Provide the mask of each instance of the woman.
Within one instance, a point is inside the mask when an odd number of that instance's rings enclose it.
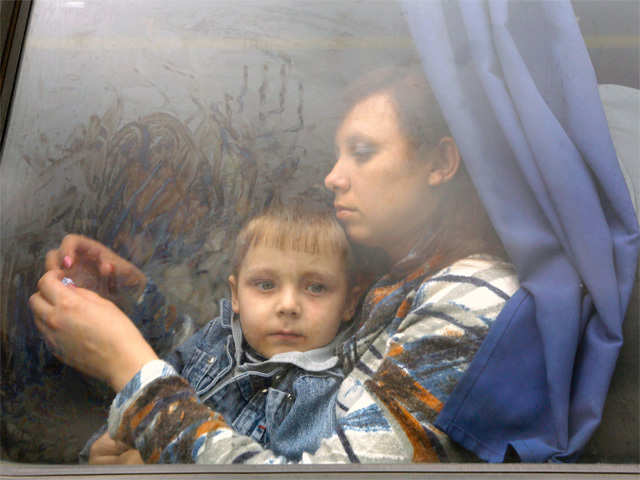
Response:
[[[335,401],[334,433],[314,452],[305,453],[302,463],[466,461],[474,458],[432,425],[507,299],[519,287],[514,270],[499,257],[503,251],[464,168],[456,145],[450,135],[427,83],[419,71],[392,69],[370,74],[351,89],[355,93],[336,133],[337,162],[325,179],[325,186],[334,193],[336,214],[353,243],[383,253],[385,274],[372,285],[352,326],[353,332],[341,351],[345,375]],[[127,317],[110,302],[86,290],[66,288],[60,281],[64,275],[60,268],[78,262],[94,263],[102,275],[125,277],[125,283],[144,283],[133,266],[94,241],[70,235],[47,259],[47,270],[30,302],[39,328],[64,362],[105,381],[118,393],[109,416],[110,437],[104,436],[92,446],[91,459],[95,462],[117,462],[130,460],[135,447],[146,462],[259,463],[283,463],[288,460],[264,450],[250,438],[233,433],[220,416],[199,403],[191,387],[155,355]]]

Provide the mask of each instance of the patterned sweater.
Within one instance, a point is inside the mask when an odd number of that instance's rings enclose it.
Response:
[[[475,255],[459,261],[430,276],[421,268],[399,280],[384,276],[369,290],[350,339],[343,345],[341,354],[346,376],[339,388],[335,411],[336,431],[323,441],[317,452],[304,452],[301,463],[335,463],[458,462],[475,460],[473,456],[455,443],[432,424],[466,369],[505,302],[518,288],[517,276],[511,266],[492,257]],[[114,399],[108,420],[110,436],[137,448],[146,462],[196,463],[289,463],[287,458],[277,456],[248,437],[235,433],[218,414],[201,403],[190,385],[176,373],[170,365],[159,360],[146,364]]]

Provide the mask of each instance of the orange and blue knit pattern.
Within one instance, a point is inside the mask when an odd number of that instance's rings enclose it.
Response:
[[[317,451],[304,453],[301,463],[350,463],[459,462],[475,460],[473,456],[454,443],[432,424],[462,376],[505,302],[518,288],[517,276],[511,266],[494,258],[475,255],[459,261],[430,276],[421,268],[399,281],[384,277],[372,287],[364,301],[356,331],[350,341],[344,345],[342,355],[346,376],[337,394],[335,413],[335,433],[324,440]],[[160,362],[155,366],[146,365],[115,399],[109,419],[111,435],[137,447],[147,462],[190,463],[289,463],[287,458],[277,456],[251,439],[233,432],[220,416],[200,403],[191,387],[166,364]]]

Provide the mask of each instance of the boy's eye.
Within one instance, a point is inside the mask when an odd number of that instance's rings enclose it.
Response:
[[[307,288],[308,291],[313,294],[321,294],[327,291],[327,286],[321,283],[311,283]]]
[[[254,282],[254,286],[260,290],[263,291],[268,291],[274,288],[275,286],[274,282],[273,282],[269,280],[260,280]]]

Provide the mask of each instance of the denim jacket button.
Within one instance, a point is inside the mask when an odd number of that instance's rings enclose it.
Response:
[[[215,362],[216,358],[215,356],[211,356],[207,361],[208,364],[211,364]]]

